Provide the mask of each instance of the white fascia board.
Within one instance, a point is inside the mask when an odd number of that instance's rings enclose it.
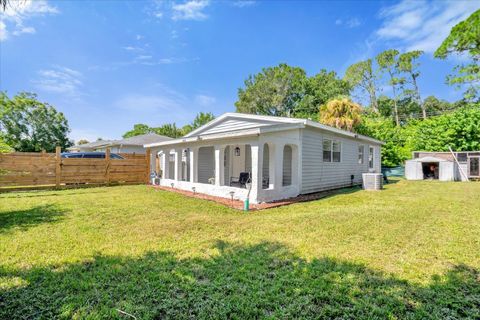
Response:
[[[262,133],[268,133],[282,131],[297,129],[303,128],[306,126],[302,123],[295,123],[293,124],[279,124],[270,126],[262,127],[259,128],[261,134]]]
[[[208,135],[191,137],[185,137],[181,138],[157,143],[153,143],[144,145],[145,148],[150,147],[156,147],[174,145],[189,143],[194,142],[205,141],[218,140],[228,138],[233,138],[253,136],[260,134],[260,128],[256,128],[254,129],[247,130],[228,132]]]

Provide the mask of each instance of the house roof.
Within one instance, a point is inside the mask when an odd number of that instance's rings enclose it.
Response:
[[[127,138],[121,140],[117,140],[111,141],[109,145],[111,146],[116,145],[129,145],[142,146],[146,144],[157,143],[172,140],[172,138],[154,133],[147,133],[149,134],[140,135]]]
[[[145,147],[151,147],[162,146],[192,142],[199,140],[213,140],[231,137],[235,137],[255,135],[268,132],[289,130],[293,129],[309,127],[315,128],[327,131],[331,133],[364,140],[374,143],[383,144],[383,142],[372,138],[347,131],[335,128],[306,119],[256,115],[237,113],[226,113],[202,126],[181,138],[162,142],[145,144]],[[235,120],[238,124],[240,122],[249,123],[249,125],[236,126]]]
[[[423,157],[410,160],[407,161],[422,162],[452,162],[452,160],[449,160],[441,158],[430,156],[427,156]]]
[[[107,147],[115,146],[119,145],[126,146],[124,145],[137,146],[142,146],[142,147],[146,144],[157,143],[172,140],[172,138],[157,134],[153,133],[147,133],[149,134],[140,135],[132,137],[119,140],[101,140],[88,143],[80,145],[76,145],[66,149],[70,150],[90,148]]]
[[[95,141],[79,145],[77,145],[67,148],[69,150],[83,148],[92,148],[99,147],[105,145],[107,145],[113,141],[114,140],[97,140],[99,141]]]

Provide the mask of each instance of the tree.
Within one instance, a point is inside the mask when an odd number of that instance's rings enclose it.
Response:
[[[400,122],[397,103],[398,99],[397,92],[397,86],[403,83],[403,79],[398,77],[398,71],[396,67],[397,65],[397,58],[399,53],[398,50],[391,49],[383,52],[377,55],[376,60],[379,66],[383,72],[388,74],[389,78],[389,83],[392,88],[393,94],[394,112],[396,125],[399,126]]]
[[[238,100],[235,104],[238,112],[278,116],[314,118],[317,116],[320,106],[326,103],[333,98],[349,95],[350,91],[350,85],[345,81],[338,78],[335,72],[329,72],[323,69],[313,77],[307,77],[305,71],[301,68],[289,66],[285,64],[280,64],[279,66],[262,69],[262,72],[248,78],[245,82],[245,89],[240,88],[238,92]]]
[[[383,141],[385,144],[382,146],[381,151],[382,166],[392,167],[400,165],[411,156],[411,150],[405,149],[405,128],[400,126],[396,126],[391,117],[384,117],[377,114],[369,114],[371,115],[364,116],[362,120],[362,124],[357,127],[357,132],[364,135]]]
[[[171,123],[173,124],[165,124],[159,127],[152,128],[153,132],[157,134],[173,138],[177,138],[183,135],[181,129],[177,128],[175,123]]]
[[[52,153],[57,145],[65,149],[73,144],[67,137],[70,130],[66,119],[63,113],[59,112],[52,106],[47,103],[39,102],[35,94],[22,92],[10,99],[5,93],[0,93],[0,129],[4,138],[6,143],[17,151],[26,152],[32,152],[44,150]]]
[[[245,88],[238,88],[238,100],[235,104],[237,112],[278,116],[290,116],[305,94],[305,83],[307,78],[304,70],[300,68],[288,66],[287,64],[281,64],[274,67],[264,68],[261,72],[254,75],[250,75],[245,82]]]
[[[427,113],[437,115],[447,111],[452,110],[456,108],[456,105],[444,100],[440,100],[434,96],[430,96],[426,98],[425,98],[423,102],[423,105]]]
[[[470,17],[454,26],[449,35],[435,52],[434,54],[436,58],[444,59],[453,54],[462,55],[467,55],[472,59],[472,63],[459,65],[454,68],[456,74],[447,76],[447,84],[459,86],[468,85],[469,89],[464,94],[466,99],[472,100],[476,97],[479,98],[480,82],[480,10],[476,10]]]
[[[320,108],[319,118],[319,122],[330,126],[345,130],[352,131],[361,123],[361,114],[362,110],[361,106],[353,102],[347,98],[341,99],[334,99],[330,101],[324,105]]]
[[[430,118],[426,121],[411,124],[411,132],[408,143],[409,149],[413,150],[436,151],[449,151],[449,147],[456,151],[475,151],[480,149],[480,104],[476,103],[460,108],[450,113],[446,113],[440,116]]]
[[[345,73],[344,80],[348,82],[351,86],[353,88],[357,87],[366,92],[369,96],[370,106],[374,112],[378,112],[378,104],[376,96],[377,88],[377,84],[376,84],[378,76],[373,70],[372,63],[372,59],[367,60],[358,62],[348,67]]]
[[[85,139],[81,139],[77,142],[77,146],[78,145],[88,144],[89,142],[89,141]]]
[[[192,130],[193,132],[193,128],[191,124],[187,124],[185,125],[180,129],[181,131],[181,136],[183,136],[191,132]]]
[[[5,11],[6,11],[7,4],[8,6],[11,1],[9,0],[8,0],[0,0],[0,6],[4,12]]]
[[[325,104],[332,99],[344,97],[350,94],[351,87],[349,83],[337,77],[336,72],[323,69],[314,76],[307,78],[306,83],[305,81],[304,95],[294,110],[294,116],[301,118],[316,118],[318,114],[320,106]]]
[[[198,128],[215,119],[215,117],[212,113],[208,112],[204,113],[205,112],[199,112],[194,119],[191,125],[192,130],[194,130]]]
[[[5,142],[3,137],[1,135],[0,137],[0,153],[7,153],[13,151],[13,149]]]
[[[400,55],[398,59],[398,67],[397,65],[399,71],[408,74],[410,80],[405,82],[409,83],[413,86],[413,90],[405,90],[405,94],[413,96],[416,103],[421,107],[423,119],[427,118],[426,110],[421,100],[419,88],[417,82],[417,78],[419,77],[420,73],[418,69],[420,63],[416,63],[416,60],[423,55],[423,51],[415,50],[416,51],[407,52]]]
[[[148,126],[149,125],[143,124],[135,124],[133,129],[129,131],[128,131],[121,137],[126,138],[145,134],[153,132],[153,129]]]

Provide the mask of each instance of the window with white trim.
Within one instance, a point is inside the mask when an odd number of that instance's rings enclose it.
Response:
[[[369,148],[369,169],[374,169],[374,148],[375,147],[371,146]]]
[[[325,139],[323,141],[323,161],[326,162],[341,162],[341,143],[340,141]]]
[[[324,139],[323,142],[323,161],[326,162],[332,162],[332,153],[331,155],[332,148],[331,150],[332,141],[330,140]]]
[[[332,144],[332,150],[333,158],[333,162],[341,162],[341,142],[339,141],[333,141]]]
[[[364,158],[365,146],[363,145],[359,145],[358,150],[358,164],[364,164]]]

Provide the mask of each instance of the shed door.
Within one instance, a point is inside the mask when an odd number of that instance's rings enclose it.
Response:
[[[468,173],[469,177],[480,177],[480,157],[471,157],[469,158]]]

